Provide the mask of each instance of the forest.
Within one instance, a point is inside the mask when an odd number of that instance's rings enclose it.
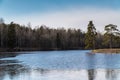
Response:
[[[38,26],[34,28],[31,28],[31,26],[29,23],[27,26],[18,24],[13,22],[12,22],[9,24],[4,23],[3,19],[0,19],[0,49],[18,49],[16,50],[23,49],[28,49],[35,50],[33,49],[40,50],[65,50],[82,49],[96,49],[113,48],[120,48],[120,32],[117,28],[117,25],[111,24],[107,24],[109,25],[104,26],[105,33],[95,32],[97,31],[95,27],[93,22],[92,21],[88,22],[88,26],[86,26],[87,30],[86,32],[85,32],[80,29],[74,29],[68,28],[70,29],[58,28],[56,29],[50,28],[44,25]]]

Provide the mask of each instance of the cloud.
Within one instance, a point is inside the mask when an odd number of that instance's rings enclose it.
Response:
[[[81,9],[80,7],[80,9],[76,8],[71,8],[73,9],[64,10],[53,12],[43,13],[45,14],[35,13],[26,15],[9,17],[10,22],[11,21],[14,21],[21,24],[26,24],[30,21],[33,26],[37,25],[41,25],[44,24],[50,27],[55,28],[59,27],[72,28],[79,28],[83,30],[84,31],[86,31],[87,27],[89,21],[92,20],[98,31],[102,31],[104,30],[104,26],[108,24],[114,24],[119,26],[120,28],[120,21],[119,23],[120,19],[120,11],[118,10],[103,9],[93,8],[85,8]]]

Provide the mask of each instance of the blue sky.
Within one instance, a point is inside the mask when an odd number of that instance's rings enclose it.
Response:
[[[112,23],[120,26],[120,23],[117,21],[120,20],[120,16],[118,15],[120,12],[120,0],[0,0],[0,17],[4,18],[6,23],[10,23],[12,21],[22,24],[26,24],[25,25],[30,21],[33,26],[37,25],[41,25],[44,24],[51,27],[61,27],[70,28],[68,27],[75,28],[80,28],[84,30],[85,26],[87,27],[88,21],[91,20],[95,21],[96,27],[99,29],[103,26],[109,23],[114,22]]]

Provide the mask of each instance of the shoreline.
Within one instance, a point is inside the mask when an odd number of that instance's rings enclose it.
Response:
[[[64,49],[56,48],[47,49],[35,48],[16,48],[12,49],[8,48],[0,48],[0,53],[5,52],[17,52],[30,51],[61,51],[74,50],[85,50],[87,49],[75,48]],[[95,54],[98,53],[106,53],[104,54],[109,53],[116,53],[120,54],[120,48],[115,48],[111,49],[97,49],[90,51]]]
[[[106,53],[104,54],[109,53],[113,53],[120,54],[120,49],[119,48],[113,49],[115,48],[111,49],[96,49],[91,51],[94,53]]]
[[[12,49],[8,48],[0,48],[0,52],[16,52],[29,51],[61,51],[74,50],[84,50],[86,49],[77,48],[73,48],[65,49],[55,48],[47,49],[35,48],[16,48]]]

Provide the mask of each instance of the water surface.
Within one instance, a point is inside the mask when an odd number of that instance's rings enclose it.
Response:
[[[0,58],[0,80],[120,80],[120,55],[118,54],[90,54],[88,50],[73,50],[69,51],[41,51],[27,52],[9,53],[1,53]]]

